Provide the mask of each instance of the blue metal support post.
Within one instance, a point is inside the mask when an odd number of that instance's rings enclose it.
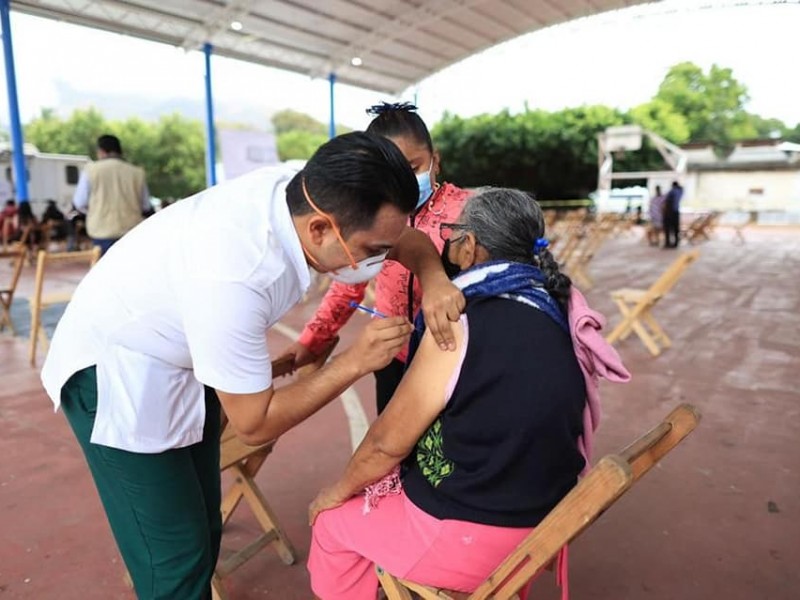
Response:
[[[202,46],[205,58],[205,89],[206,111],[206,173],[207,185],[210,187],[217,184],[216,169],[216,147],[214,121],[214,109],[212,93],[211,62],[211,58],[213,47],[210,43],[206,43]]]
[[[13,154],[14,176],[16,191],[16,199],[18,203],[28,202],[29,198],[27,182],[27,173],[24,150],[24,139],[20,120],[13,52],[13,47],[10,20],[10,0],[0,0],[0,19],[2,27],[2,37],[5,66]]]
[[[334,94],[336,78],[336,74],[334,72],[330,72],[328,78],[329,82],[330,96],[330,109],[329,132],[329,138],[333,139],[332,138],[336,136],[335,120],[334,99]]]

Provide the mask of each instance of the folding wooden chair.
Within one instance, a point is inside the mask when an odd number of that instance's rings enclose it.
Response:
[[[618,340],[627,338],[631,331],[635,332],[653,356],[658,356],[663,349],[671,346],[671,341],[651,313],[653,307],[671,290],[687,269],[699,256],[699,250],[693,250],[678,257],[648,290],[625,288],[616,290],[611,293],[612,298],[619,308],[622,315],[622,320],[605,339],[612,344]]]
[[[0,327],[0,331],[3,331],[7,325],[11,334],[14,335],[14,330],[10,312],[12,303],[25,261],[27,253],[27,238],[30,233],[30,228],[24,228],[21,239],[13,245],[9,245],[7,249],[0,251],[0,259],[12,258],[12,274],[10,282],[6,287],[0,288]]]
[[[711,238],[711,234],[716,226],[720,214],[716,212],[712,212],[707,214],[697,217],[688,227],[684,233],[684,237],[689,243],[694,244],[701,241],[709,241]]]
[[[243,499],[254,515],[263,531],[256,539],[242,549],[228,554],[218,562],[212,582],[213,600],[227,600],[228,596],[222,581],[267,546],[271,544],[284,564],[291,565],[296,561],[296,551],[288,538],[281,528],[276,516],[255,481],[256,476],[267,458],[272,451],[277,440],[273,440],[259,446],[248,446],[239,439],[227,422],[227,418],[223,414],[220,466],[221,472],[230,471],[235,477],[234,482],[224,495],[221,504],[223,526],[229,521],[234,511]],[[292,359],[288,358],[272,363],[272,377],[277,378],[290,374],[292,370]],[[317,369],[325,363],[338,342],[338,337],[314,365]]]
[[[455,592],[431,587],[396,578],[379,567],[377,569],[380,582],[388,600],[412,600],[412,592],[424,600],[518,600],[518,592],[553,562],[559,551],[577,537],[665,455],[693,431],[699,420],[699,413],[692,405],[684,404],[676,408],[658,425],[617,454],[604,457],[578,483],[484,582],[472,593]]]
[[[587,289],[593,287],[594,283],[587,271],[589,264],[595,256],[597,251],[611,234],[615,226],[613,222],[605,218],[602,218],[587,228],[578,245],[574,248],[564,266],[566,272],[580,288]]]
[[[70,302],[73,291],[51,293],[46,295],[43,294],[43,288],[46,268],[53,263],[63,264],[68,263],[85,263],[90,268],[100,259],[100,250],[98,246],[92,249],[78,252],[56,252],[52,253],[42,250],[38,252],[37,259],[34,292],[30,300],[31,320],[29,358],[31,366],[36,366],[37,346],[40,342],[45,350],[49,344],[46,333],[41,325],[41,314],[43,308],[57,304]]]

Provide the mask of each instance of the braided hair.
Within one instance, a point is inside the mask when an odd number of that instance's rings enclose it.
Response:
[[[566,312],[572,284],[570,278],[560,271],[557,261],[547,248],[544,217],[541,207],[531,195],[517,189],[485,187],[478,190],[467,202],[462,212],[460,221],[473,232],[479,244],[486,249],[492,260],[504,260],[537,266],[546,277],[545,288]]]
[[[395,103],[382,102],[366,109],[367,114],[375,116],[365,131],[388,138],[411,138],[419,144],[426,146],[429,151],[433,153],[433,144],[429,130],[422,119],[417,113],[417,106],[409,102]]]

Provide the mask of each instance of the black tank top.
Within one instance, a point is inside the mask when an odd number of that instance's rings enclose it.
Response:
[[[466,312],[468,323],[468,346],[459,379],[449,402],[406,460],[403,484],[409,499],[422,510],[440,519],[455,519],[498,526],[521,527],[535,526],[576,483],[585,462],[577,447],[577,439],[582,433],[582,416],[586,398],[584,379],[576,358],[570,336],[542,311],[513,300],[500,298],[488,298],[468,302]]]

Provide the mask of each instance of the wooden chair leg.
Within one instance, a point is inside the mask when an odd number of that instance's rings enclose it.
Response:
[[[272,542],[279,556],[285,564],[293,564],[296,560],[296,552],[288,538],[282,530],[276,517],[263,494],[253,480],[245,475],[241,470],[235,467],[238,471],[237,475],[243,485],[243,493],[251,509],[262,528],[265,532],[274,531],[277,538]]]
[[[36,362],[37,346],[39,337],[38,333],[39,327],[39,323],[38,312],[35,311],[32,316],[31,325],[31,329],[29,341],[29,360],[31,367],[36,367]]]
[[[633,330],[653,356],[658,356],[661,352],[661,350],[654,339],[638,319],[631,324]]]
[[[244,493],[243,485],[238,478],[226,493],[221,503],[222,521],[224,526],[233,513],[243,497]],[[243,473],[243,477],[252,478],[255,476],[271,451],[260,455],[256,455],[249,457],[241,468]]]
[[[671,341],[663,329],[653,316],[651,312],[648,310],[643,312],[642,317],[644,321],[655,335],[656,340],[665,348],[671,347]]]
[[[625,340],[630,334],[632,324],[634,320],[631,315],[631,310],[625,302],[624,300],[618,299],[613,300],[618,307],[622,316],[622,320],[612,331],[607,337],[606,339],[608,343],[612,344],[618,340]]]
[[[228,600],[228,595],[224,587],[222,579],[215,573],[213,574],[211,583],[212,591],[212,600]]]
[[[412,600],[412,596],[409,590],[400,584],[398,580],[378,566],[376,566],[377,573],[381,586],[385,593],[388,600]]]
[[[11,335],[14,336],[15,332],[11,318],[10,309],[11,311],[10,303],[10,299],[8,303],[4,298],[0,298],[0,311],[3,311],[0,315],[0,331],[3,331],[5,328],[7,326]]]

